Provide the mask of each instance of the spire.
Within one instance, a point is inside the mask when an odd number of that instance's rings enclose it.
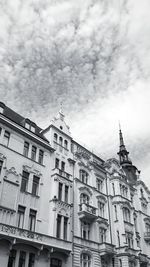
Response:
[[[60,105],[60,109],[59,112],[57,116],[58,117],[63,121],[65,116],[63,112],[63,103],[61,101]]]
[[[121,164],[127,163],[128,164],[132,164],[132,163],[128,156],[129,153],[126,148],[124,143],[123,136],[120,124],[119,122],[119,142],[120,140],[119,152],[117,154],[119,155],[120,163]]]

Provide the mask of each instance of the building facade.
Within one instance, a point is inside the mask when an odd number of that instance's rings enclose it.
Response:
[[[119,159],[112,158],[105,161],[72,139],[69,129],[65,122],[63,112],[61,110],[46,129],[42,129],[30,120],[21,116],[0,102],[0,266],[5,267],[102,267],[150,267],[150,192],[140,177],[140,171],[132,164],[125,146],[121,130],[119,131],[120,145],[118,154]]]

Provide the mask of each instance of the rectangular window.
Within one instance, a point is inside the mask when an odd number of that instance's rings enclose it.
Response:
[[[35,254],[33,253],[29,253],[29,258],[28,267],[34,267],[35,259]]]
[[[65,202],[68,203],[68,192],[69,188],[66,184],[65,186]]]
[[[34,146],[32,146],[31,157],[31,159],[35,161],[36,159],[36,154],[37,148]]]
[[[115,188],[114,183],[112,183],[113,194],[115,197]]]
[[[3,163],[4,162],[0,160],[0,174],[1,174]]]
[[[35,231],[36,219],[36,213],[38,212],[34,211],[36,210],[30,209],[29,218],[29,230],[31,231]]]
[[[96,180],[97,190],[101,192],[102,192],[103,186],[103,181],[97,178]]]
[[[90,224],[86,222],[81,222],[81,236],[84,240],[85,239],[89,240],[90,234]]]
[[[67,234],[68,222],[68,218],[66,217],[64,217],[64,231],[63,236],[64,240],[67,240]]]
[[[59,159],[57,157],[55,160],[55,168],[59,169]]]
[[[24,227],[24,221],[25,211],[25,207],[19,205],[18,207],[17,218],[17,227],[22,228]]]
[[[57,219],[57,231],[56,236],[57,238],[61,238],[61,222],[62,216],[58,214]]]
[[[25,171],[23,171],[22,175],[21,188],[20,190],[23,192],[27,192],[28,187],[29,173]]]
[[[63,184],[61,183],[59,183],[58,194],[58,200],[62,200],[62,190]]]
[[[35,176],[33,176],[33,180],[32,189],[32,194],[34,195],[38,195],[39,183],[39,179],[40,181],[39,177]]]
[[[2,129],[0,126],[0,134],[1,136]]]
[[[128,232],[126,232],[126,243],[128,244],[129,248],[133,248],[133,234]]]
[[[100,243],[102,243],[106,242],[106,229],[100,227],[100,233],[99,231],[100,235]]]
[[[62,267],[62,261],[58,259],[54,258],[53,259],[52,257],[50,266],[53,267]]]
[[[64,171],[65,171],[65,162],[62,161],[61,164],[61,170]]]
[[[101,202],[99,202],[99,216],[104,217],[105,209],[104,211],[105,204]]]
[[[27,157],[28,157],[29,149],[29,143],[25,141],[24,144],[24,148],[23,155]]]
[[[14,267],[15,265],[16,252],[17,251],[13,249],[10,251],[8,263],[8,267]]]
[[[20,251],[19,262],[19,263],[18,267],[25,267],[25,266],[26,252],[22,251]]]
[[[38,162],[41,164],[43,164],[43,160],[44,154],[43,150],[39,150],[39,158]]]
[[[10,138],[10,133],[7,131],[5,131],[4,135],[3,144],[8,147]]]
[[[117,207],[118,206],[114,205],[115,215],[115,220],[118,220],[117,211]]]

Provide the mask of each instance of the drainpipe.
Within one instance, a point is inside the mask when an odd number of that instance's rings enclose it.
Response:
[[[72,172],[73,176],[72,193],[72,232],[71,230],[72,234],[72,253],[71,251],[72,257],[72,267],[74,266],[74,171],[75,167],[74,169],[75,163],[76,162],[71,163],[73,164],[73,174]]]

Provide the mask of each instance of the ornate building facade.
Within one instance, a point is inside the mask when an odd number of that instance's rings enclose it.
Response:
[[[105,161],[72,139],[69,129],[65,122],[62,111],[54,118],[46,129],[42,129],[30,120],[21,116],[0,102],[0,266],[5,267],[102,267],[150,267],[150,192],[139,176],[139,171],[129,158],[129,153],[125,147],[121,130],[119,134],[120,140],[119,159],[112,158]]]

